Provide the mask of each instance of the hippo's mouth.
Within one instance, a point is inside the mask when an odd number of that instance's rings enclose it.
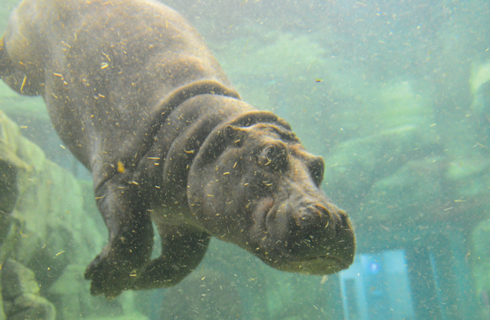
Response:
[[[274,204],[275,204],[275,202],[273,198],[264,198],[260,201],[258,210],[263,210],[264,214],[265,224],[269,221],[273,220],[276,214],[277,208]]]
[[[348,268],[350,264],[336,257],[330,256],[319,256],[317,257],[309,257],[301,259],[295,260],[284,261],[278,267],[277,263],[274,267],[283,271],[293,272],[314,275],[322,275],[335,273]]]
[[[254,209],[252,214],[256,225],[264,232],[268,233],[268,226],[274,222],[276,215],[277,209],[278,209],[273,198],[271,197],[267,197],[260,199]]]
[[[303,259],[304,262],[316,263],[317,262],[334,266],[339,268],[339,270],[347,269],[350,265],[350,263],[348,263],[340,259],[340,258],[327,255],[323,256],[321,256]]]

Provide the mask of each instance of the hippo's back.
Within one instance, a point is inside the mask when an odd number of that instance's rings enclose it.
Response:
[[[105,163],[113,167],[116,162],[136,161],[148,148],[159,125],[175,106],[194,94],[214,92],[239,97],[199,35],[191,25],[175,11],[157,2],[146,0],[29,0],[22,3],[12,17],[5,38],[5,46],[13,65],[20,65],[27,81],[5,80],[20,93],[41,94],[45,98],[52,121],[64,142],[87,167],[94,169]]]

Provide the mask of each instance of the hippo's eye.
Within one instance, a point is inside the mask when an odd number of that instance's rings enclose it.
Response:
[[[288,163],[288,154],[286,146],[282,142],[280,143],[270,144],[263,148],[258,156],[258,164],[263,167],[271,169],[275,171],[283,171],[287,169]]]
[[[319,186],[323,180],[324,176],[324,161],[322,157],[315,157],[315,159],[311,161],[308,165],[309,170],[316,185]]]

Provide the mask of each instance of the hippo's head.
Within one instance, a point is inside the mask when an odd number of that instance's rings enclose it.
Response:
[[[331,202],[321,189],[324,169],[323,158],[307,153],[287,124],[271,113],[254,111],[246,114],[216,129],[204,143],[190,170],[188,196],[191,208],[199,223],[210,234],[220,239],[236,244],[257,256],[267,264],[277,269],[312,274],[329,274],[347,268],[353,261],[355,250],[355,238],[353,228],[346,213]]]

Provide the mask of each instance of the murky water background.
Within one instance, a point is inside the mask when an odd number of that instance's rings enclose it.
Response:
[[[243,250],[214,239],[208,254],[196,272],[174,288],[140,292],[128,292],[113,301],[88,296],[88,284],[82,277],[85,266],[106,241],[105,228],[92,202],[90,175],[63,146],[53,130],[41,99],[21,97],[0,83],[0,109],[17,124],[22,140],[19,144],[27,162],[37,170],[18,173],[19,197],[14,213],[23,234],[17,260],[35,273],[41,295],[56,307],[58,319],[346,319],[391,319],[488,319],[490,314],[490,227],[488,206],[490,197],[489,140],[490,123],[490,3],[484,0],[466,1],[421,1],[215,0],[211,1],[171,0],[164,2],[183,14],[200,32],[245,100],[260,109],[270,110],[289,121],[307,149],[324,157],[326,165],[324,191],[348,212],[356,228],[358,248],[354,265],[337,275],[320,277],[291,274],[273,270]],[[0,29],[4,30],[10,13],[18,1],[1,0]]]

